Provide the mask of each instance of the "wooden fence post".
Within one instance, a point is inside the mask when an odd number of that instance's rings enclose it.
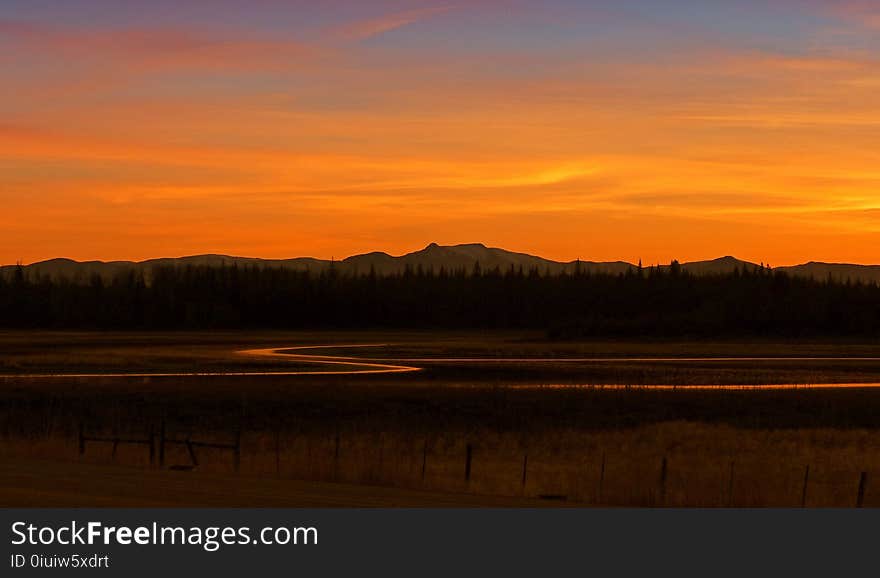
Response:
[[[662,460],[660,476],[659,491],[659,504],[664,507],[666,503],[666,491],[668,468],[668,463],[667,458],[665,455]]]
[[[606,464],[606,452],[603,451],[601,459],[600,471],[598,485],[598,496],[597,494],[598,502],[601,504],[603,500],[603,491],[605,474]]]
[[[166,432],[166,425],[164,417],[160,422],[159,443],[159,466],[160,468],[164,467],[165,461],[165,454]]]
[[[465,482],[469,483],[471,475],[472,453],[472,446],[469,442],[466,447],[465,477]]]
[[[810,467],[808,464],[805,468],[803,483],[802,493],[801,500],[801,506],[802,508],[806,507],[808,491],[809,475],[810,471]]]
[[[729,466],[729,475],[727,497],[727,506],[731,508],[733,503],[735,472],[735,463],[732,459]]]
[[[195,452],[194,447],[190,439],[186,439],[186,444],[191,461],[192,465],[197,467],[199,465],[197,457]]]
[[[48,417],[46,418],[45,429],[45,435],[46,439],[50,439],[53,427],[53,410],[55,405],[56,399],[54,395],[50,399],[48,405]]]
[[[241,453],[241,427],[239,426],[236,430],[235,434],[234,453],[234,461],[233,466],[236,473],[240,471]]]
[[[522,470],[522,476],[521,483],[523,494],[525,492],[527,481],[528,453],[524,454]]]
[[[275,452],[275,472],[277,477],[280,477],[281,470],[280,465],[280,458],[281,452],[280,443],[280,428],[277,428],[275,434],[275,442],[274,446]]]
[[[856,504],[856,508],[862,508],[864,503],[864,498],[866,490],[868,478],[868,472],[861,472],[859,482]]]
[[[427,436],[424,440],[423,449],[421,473],[421,479],[424,484],[426,474],[426,468],[428,448],[428,439]]]
[[[149,435],[149,463],[152,468],[155,462],[155,455],[156,451],[155,442],[155,435],[154,426],[150,424]]]
[[[384,447],[385,437],[384,433],[380,433],[379,440],[379,447],[378,466],[377,470],[378,478],[381,481],[383,478],[384,464]]]
[[[333,478],[335,482],[338,478],[339,465],[340,447],[340,436],[339,427],[337,423],[334,438],[334,444],[333,467]]]
[[[86,442],[84,434],[84,425],[80,421],[78,431],[78,445],[80,457],[85,454],[85,448]]]

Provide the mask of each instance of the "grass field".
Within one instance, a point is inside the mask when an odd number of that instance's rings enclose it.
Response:
[[[794,343],[548,342],[537,335],[396,333],[180,334],[0,333],[0,374],[4,395],[0,404],[0,455],[6,465],[57,462],[54,477],[60,485],[94,475],[98,489],[106,471],[142,472],[142,484],[163,486],[166,471],[151,463],[145,446],[91,442],[80,456],[77,438],[80,428],[93,437],[146,439],[164,424],[169,437],[226,444],[241,431],[241,463],[236,475],[229,450],[197,448],[197,472],[172,472],[229,488],[258,479],[273,480],[259,504],[292,504],[282,489],[307,482],[406,492],[413,491],[467,496],[466,504],[493,503],[501,497],[552,504],[631,506],[855,506],[862,471],[867,473],[863,505],[880,506],[880,388],[788,390],[608,389],[556,385],[658,384],[878,383],[880,374],[880,346],[874,343]],[[20,374],[312,370],[317,366],[281,358],[242,356],[234,352],[248,348],[355,343],[388,344],[355,353],[344,348],[321,350],[320,355],[356,356],[418,364],[422,371],[387,375],[28,378]],[[0,494],[2,505],[33,504],[34,498],[4,481]],[[191,465],[191,457],[185,445],[168,446],[164,467]],[[113,504],[149,505],[151,488],[141,497],[114,490]],[[744,357],[818,357],[823,359],[755,360]],[[660,361],[631,360],[635,357],[679,358]],[[470,475],[465,479],[468,445],[471,453]],[[355,503],[362,494],[348,492]]]
[[[21,507],[290,507],[298,508],[367,507],[545,507],[552,504],[544,500],[502,496],[492,496],[387,487],[198,472],[182,472],[163,470],[147,470],[138,467],[40,459],[0,460],[0,504]]]

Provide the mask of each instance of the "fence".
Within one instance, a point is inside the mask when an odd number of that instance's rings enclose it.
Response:
[[[227,444],[194,440],[189,437],[183,438],[174,438],[166,436],[166,425],[164,420],[160,423],[158,437],[153,427],[150,428],[147,437],[143,439],[133,438],[126,438],[115,435],[110,437],[86,436],[84,425],[80,422],[78,437],[78,448],[80,456],[84,456],[88,442],[113,444],[111,457],[116,458],[118,446],[127,444],[136,445],[146,445],[149,449],[149,465],[155,465],[158,450],[158,467],[165,467],[166,447],[170,445],[180,445],[186,447],[190,461],[189,468],[197,468],[199,464],[196,448],[208,448],[231,451],[233,455],[233,468],[237,473],[240,469],[241,455],[241,433],[240,428],[235,430],[233,443]],[[174,466],[174,469],[184,469],[179,466]]]
[[[108,437],[86,436],[84,433],[84,425],[81,423],[78,430],[78,449],[80,456],[85,455],[87,442],[112,443],[112,456],[115,458],[120,444],[146,445],[149,449],[149,461],[151,465],[154,463],[156,452],[156,440],[152,428],[146,439],[125,438],[114,435],[113,437]]]
[[[486,483],[475,487],[475,475],[480,472],[479,466],[493,458],[487,452],[478,452],[475,444],[467,442],[460,455],[459,486],[450,489],[480,493],[512,493],[510,488],[516,488],[519,495],[600,505],[620,504],[621,499],[610,499],[608,481],[608,455],[603,451],[598,465],[593,496],[576,495],[537,487],[535,480],[535,463],[527,453],[522,453],[518,469],[509,471],[510,479],[504,482],[505,492],[486,490]],[[232,430],[232,443],[221,443],[167,435],[164,419],[157,428],[150,427],[145,438],[86,435],[82,423],[79,428],[79,455],[85,456],[88,443],[112,444],[111,456],[115,460],[120,445],[144,446],[148,449],[150,466],[166,467],[166,448],[179,445],[185,448],[190,462],[188,466],[172,465],[168,469],[196,469],[200,464],[198,449],[206,448],[232,452],[232,471],[240,472],[242,459],[242,435],[240,426]],[[325,452],[314,452],[310,445],[307,450],[310,460],[330,464],[330,476],[318,474],[307,468],[287,477],[402,486],[428,487],[428,475],[432,468],[432,458],[441,462],[435,467],[450,473],[454,470],[455,456],[433,453],[428,437],[421,441],[418,454],[409,459],[415,462],[415,476],[360,476],[341,476],[341,467],[345,457],[352,459],[365,456],[344,455],[341,433],[337,427]],[[652,475],[650,463],[643,465],[636,481],[648,490],[646,497],[636,498],[629,505],[654,506],[658,507],[682,505],[680,501],[670,500],[670,481],[675,471],[675,462],[662,455],[655,463]],[[745,503],[756,504],[739,498],[737,489],[743,475],[736,461],[732,459],[726,466],[720,485],[722,495],[713,504],[730,507]],[[811,499],[813,491],[824,482],[815,477],[816,470],[804,464],[800,480],[790,503],[806,507],[816,505]],[[860,471],[852,482],[851,499],[846,506],[864,507],[870,479],[868,471]],[[283,477],[283,457],[288,455],[283,446],[280,431],[275,431],[273,437],[274,475]],[[378,446],[378,467],[380,471],[386,461],[385,438],[381,437]],[[265,451],[254,450],[254,454],[265,454]],[[620,483],[611,490],[619,490]]]

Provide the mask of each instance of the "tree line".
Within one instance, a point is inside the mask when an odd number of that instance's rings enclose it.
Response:
[[[0,327],[9,328],[168,330],[201,329],[376,329],[387,328],[440,329],[540,329],[557,338],[595,337],[810,336],[875,336],[880,328],[880,286],[869,283],[795,277],[765,268],[736,270],[732,273],[694,276],[674,265],[668,268],[633,268],[625,274],[600,274],[579,270],[557,274],[521,269],[428,270],[417,268],[390,275],[340,273],[334,269],[316,272],[254,266],[158,266],[147,275],[133,270],[105,279],[96,275],[87,280],[30,275],[21,266],[0,277]]]

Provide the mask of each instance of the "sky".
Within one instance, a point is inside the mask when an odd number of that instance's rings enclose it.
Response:
[[[215,253],[274,258],[305,256],[336,259],[376,249],[399,255],[428,245],[478,242],[559,260],[691,261],[729,255],[777,266],[817,260],[880,264],[880,3],[873,0],[451,0],[447,2],[248,0],[0,0],[0,263],[31,262],[57,257],[110,260]]]

